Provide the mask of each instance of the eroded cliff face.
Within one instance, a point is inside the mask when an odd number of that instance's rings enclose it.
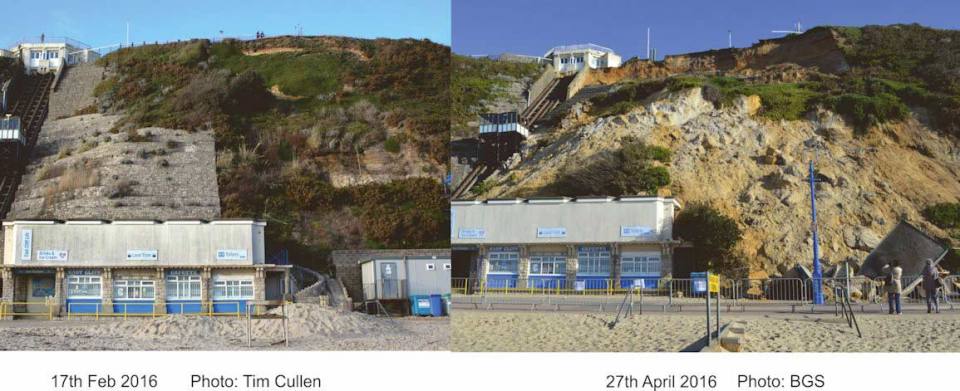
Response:
[[[843,41],[837,32],[828,28],[817,28],[800,35],[795,35],[777,39],[763,40],[747,48],[724,49],[669,56],[660,62],[641,61],[637,60],[626,63],[622,67],[591,72],[588,84],[612,84],[625,79],[637,78],[642,79],[661,78],[679,74],[724,74],[745,77],[764,77],[772,69],[785,74],[782,81],[793,81],[803,79],[809,71],[817,71],[830,74],[843,73],[849,69],[841,48]]]
[[[835,113],[820,110],[799,121],[772,121],[756,115],[760,102],[757,96],[737,98],[736,104],[721,109],[704,99],[699,88],[654,94],[643,105],[622,115],[599,118],[587,116],[583,107],[575,107],[556,130],[534,135],[529,145],[537,147],[514,170],[488,178],[490,189],[479,198],[535,195],[561,175],[587,163],[598,154],[617,150],[626,136],[669,148],[674,152],[669,167],[673,184],[661,192],[678,197],[682,204],[707,201],[738,221],[745,234],[739,249],[750,262],[754,276],[781,275],[798,263],[809,266],[812,258],[810,227],[810,194],[807,180],[807,162],[815,158],[820,181],[817,193],[822,256],[831,264],[850,256],[862,259],[902,217],[939,237],[947,234],[922,219],[921,210],[930,203],[960,201],[960,148],[956,140],[943,136],[925,124],[923,115],[916,113],[906,121],[874,128],[864,135],[858,134]]]

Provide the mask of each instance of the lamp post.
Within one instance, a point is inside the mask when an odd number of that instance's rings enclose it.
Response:
[[[813,244],[813,270],[812,274],[813,280],[813,304],[823,304],[824,301],[822,289],[822,271],[820,262],[817,223],[814,168],[814,162],[811,158],[809,165],[809,180],[811,200],[811,207],[812,225],[811,225]]]

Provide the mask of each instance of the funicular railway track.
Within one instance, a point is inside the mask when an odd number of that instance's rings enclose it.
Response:
[[[10,164],[0,168],[0,218],[5,218],[14,200],[26,163],[37,142],[40,131],[48,112],[48,105],[51,88],[54,78],[54,74],[36,74],[24,76],[17,98],[11,110],[12,115],[20,117],[21,121],[21,127],[25,140],[20,159],[14,161]]]

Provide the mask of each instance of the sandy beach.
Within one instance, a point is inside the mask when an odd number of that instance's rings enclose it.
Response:
[[[746,336],[745,351],[764,352],[902,352],[960,352],[960,314],[951,312],[931,315],[923,313],[908,313],[898,316],[879,314],[855,314],[864,338],[858,338],[855,330],[848,327],[846,321],[831,314],[816,315],[804,314],[775,314],[764,316],[740,317],[746,321]]]
[[[595,351],[628,352],[632,351],[677,352],[697,341],[705,332],[705,321],[701,316],[679,315],[669,318],[664,316],[634,317],[622,321],[612,330],[606,324],[615,318],[615,314],[605,313],[504,312],[469,311],[454,311],[451,317],[452,332],[451,349],[455,351]]]
[[[455,351],[599,351],[676,352],[695,345],[705,334],[705,319],[701,313],[656,313],[628,318],[611,330],[605,325],[616,316],[609,313],[469,311],[461,310],[453,313],[451,347]],[[856,314],[864,338],[858,338],[855,330],[848,327],[846,321],[829,313],[722,313],[723,324],[736,319],[746,321],[745,351],[762,352],[909,352],[960,351],[960,314],[954,312],[932,315],[913,313],[896,316],[881,314]]]
[[[175,315],[153,318],[134,319],[68,320],[24,320],[0,321],[0,350],[272,350],[448,350],[449,326],[448,318],[383,318],[357,313],[341,313],[329,308],[308,304],[295,304],[287,307],[289,318],[288,332],[290,339],[289,348],[281,344],[283,332],[279,319],[253,320],[253,348],[247,348],[247,325],[245,320],[228,317],[206,317]]]

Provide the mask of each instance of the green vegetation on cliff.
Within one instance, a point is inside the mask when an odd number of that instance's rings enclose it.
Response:
[[[850,69],[836,76],[814,72],[805,81],[790,83],[761,82],[730,76],[675,75],[664,80],[625,81],[619,90],[592,99],[591,114],[601,116],[622,114],[640,105],[650,94],[665,89],[672,91],[697,87],[704,88],[705,97],[722,106],[728,104],[738,95],[758,95],[763,103],[759,115],[776,120],[795,120],[819,106],[838,112],[848,118],[857,130],[864,132],[874,125],[906,119],[911,107],[926,109],[935,128],[952,135],[960,136],[960,68],[960,31],[931,29],[917,25],[894,25],[857,27],[819,27],[812,30],[832,29],[840,38],[840,47]]]
[[[454,54],[452,62],[451,76],[451,106],[450,113],[451,129],[455,132],[466,130],[468,121],[474,120],[482,109],[484,101],[506,98],[506,92],[502,90],[509,84],[508,79],[518,80],[527,78],[535,79],[541,71],[541,67],[536,64],[493,60],[488,58],[473,58]]]
[[[552,184],[541,191],[542,195],[586,196],[593,195],[625,196],[641,194],[656,195],[658,190],[670,184],[669,170],[662,164],[668,164],[671,159],[671,150],[662,147],[647,145],[640,141],[632,138],[625,138],[622,142],[621,148],[615,152],[601,155],[591,158],[591,162],[583,167],[565,174]]]
[[[681,240],[692,244],[693,255],[691,258],[694,263],[691,270],[708,270],[731,278],[746,277],[747,266],[742,257],[738,256],[735,250],[736,245],[742,240],[742,232],[735,220],[725,215],[711,205],[700,203],[693,203],[684,207],[677,215],[674,221],[673,232],[674,239]]]
[[[15,72],[19,72],[19,63],[16,59],[7,57],[0,57],[0,84],[11,78],[15,73]]]
[[[447,159],[450,48],[427,41],[325,37],[279,37],[261,40],[211,42],[204,40],[121,49],[99,60],[108,70],[108,77],[94,91],[105,109],[124,113],[114,132],[136,127],[153,126],[215,132],[218,154],[217,165],[222,216],[266,218],[271,228],[267,230],[269,248],[287,247],[294,259],[322,270],[327,266],[318,262],[329,249],[355,247],[430,247],[447,245],[448,209],[440,182],[425,178],[398,179],[388,182],[335,188],[329,179],[332,173],[354,172],[360,156],[377,147],[391,154],[409,150],[418,155],[423,170],[440,176],[440,168]]]

